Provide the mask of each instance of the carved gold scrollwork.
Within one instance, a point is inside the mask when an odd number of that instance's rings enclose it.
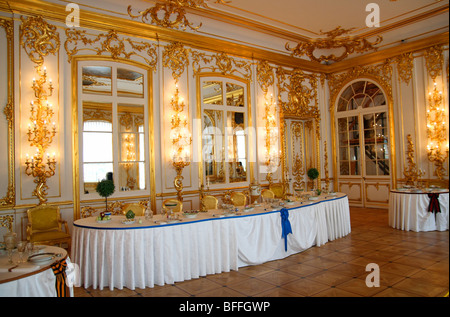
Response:
[[[163,66],[168,67],[172,69],[172,75],[176,82],[179,78],[183,74],[185,70],[189,65],[189,49],[187,49],[180,43],[173,43],[166,46],[163,55]]]
[[[209,70],[212,72],[219,72],[223,75],[235,75],[236,72],[251,82],[252,74],[251,64],[245,61],[240,61],[233,58],[224,53],[219,53],[211,55],[206,55],[205,53],[201,53],[194,51],[191,52],[192,59],[192,63],[194,71],[194,76],[201,72],[205,70]],[[201,66],[201,63],[208,65],[209,66]]]
[[[31,60],[40,67],[44,63],[44,58],[50,54],[55,54],[59,51],[60,43],[59,34],[56,30],[56,26],[48,24],[41,16],[36,17],[30,17],[26,19],[21,17],[22,24],[20,26],[20,43],[23,48]]]
[[[431,78],[432,78],[435,82],[437,77],[441,76],[443,68],[444,61],[443,54],[443,49],[442,45],[437,45],[432,47],[431,47],[425,51],[425,55],[426,65],[428,72]]]
[[[396,60],[397,62],[397,68],[398,74],[400,79],[407,84],[409,84],[412,77],[412,73],[414,65],[413,64],[414,60],[412,51],[411,53],[407,53],[397,56]]]
[[[274,68],[266,61],[260,61],[257,66],[257,76],[258,82],[264,93],[267,93],[269,87],[273,85],[274,83],[274,71],[273,73]]]
[[[156,3],[154,6],[142,11],[138,11],[138,15],[133,15],[131,5],[128,6],[127,11],[128,15],[133,19],[141,17],[142,22],[148,22],[162,27],[185,30],[189,28],[195,31],[199,29],[202,25],[202,23],[195,27],[192,23],[189,22],[186,16],[186,8],[195,9],[202,7],[204,8],[208,8],[206,0],[164,0],[159,3]],[[215,3],[222,4],[228,3],[232,1],[216,0]]]
[[[14,220],[14,216],[10,214],[5,214],[7,215],[0,215],[0,227],[4,227],[8,229],[10,231],[12,231],[12,227]]]
[[[326,38],[321,38],[306,42],[299,43],[293,48],[287,43],[285,47],[288,51],[292,52],[292,56],[302,56],[307,55],[312,60],[320,63],[325,62],[337,62],[341,61],[351,54],[354,53],[360,53],[378,49],[373,46],[380,44],[382,41],[382,37],[378,36],[374,42],[370,42],[362,37],[362,39],[348,36],[342,38],[342,35],[347,34],[354,29],[344,29],[339,26],[333,30],[326,32],[321,31],[321,35],[326,35]],[[337,56],[333,54],[316,57],[313,53],[317,50],[328,50],[330,49],[344,49],[344,51],[341,55]]]
[[[99,56],[108,52],[113,59],[124,58],[129,59],[133,56],[137,56],[143,59],[148,66],[153,70],[156,70],[157,60],[157,52],[155,44],[144,42],[137,42],[133,41],[129,38],[121,38],[115,30],[111,30],[107,33],[102,33],[96,36],[89,35],[84,31],[70,29],[66,29],[66,34],[67,38],[64,45],[70,63],[72,57],[82,50],[90,50],[95,52]],[[83,47],[79,48],[80,43],[84,45]],[[95,48],[94,44],[99,44],[99,46]],[[140,53],[145,52],[147,57]]]
[[[412,141],[412,138],[410,134],[408,134],[407,139],[408,143],[407,156],[408,167],[405,167],[403,173],[406,179],[406,184],[409,185],[415,185],[418,181],[424,174],[424,172],[417,168],[414,157],[415,155],[414,145]]]

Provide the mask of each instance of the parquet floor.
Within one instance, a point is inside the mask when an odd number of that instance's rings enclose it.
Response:
[[[208,276],[193,280],[152,288],[131,290],[127,289],[110,291],[109,289],[99,290],[80,288],[75,288],[75,297],[442,297],[449,293],[449,232],[406,232],[388,227],[388,211],[384,209],[351,208],[352,233],[346,237],[328,243],[320,247],[315,247],[281,260],[266,263],[261,265],[242,268],[236,271]],[[366,271],[366,266],[370,263],[378,264],[380,271],[380,287],[370,287],[366,286],[366,279],[370,272]]]

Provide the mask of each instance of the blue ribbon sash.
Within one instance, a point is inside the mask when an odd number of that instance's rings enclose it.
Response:
[[[284,238],[285,246],[285,251],[287,251],[287,238],[288,234],[292,234],[292,230],[290,221],[289,220],[289,213],[287,209],[286,208],[282,208],[280,212],[281,217],[282,235],[283,240]]]

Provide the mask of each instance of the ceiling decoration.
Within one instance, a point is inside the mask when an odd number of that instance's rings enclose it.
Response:
[[[133,15],[131,5],[129,5],[127,10],[130,17],[135,18],[141,17],[142,22],[147,23],[154,24],[158,26],[169,28],[186,30],[188,28],[193,30],[197,30],[202,26],[202,22],[197,26],[195,26],[186,19],[186,8],[196,9],[201,7],[208,8],[206,1],[213,1],[211,0],[164,0],[160,3],[156,3],[154,6],[142,11],[138,11],[138,15]],[[215,3],[222,4],[228,3],[232,1],[219,0],[215,0]]]
[[[370,42],[366,39],[348,36],[341,36],[347,34],[355,28],[345,29],[338,25],[338,27],[328,32],[321,32],[322,35],[326,35],[326,38],[320,38],[305,42],[298,43],[293,49],[288,42],[285,47],[288,51],[292,52],[292,56],[300,57],[306,55],[313,61],[321,63],[337,62],[341,61],[351,54],[354,53],[360,53],[375,50],[377,50],[376,45],[380,44],[383,40],[381,36],[378,36],[374,42]],[[331,50],[336,51],[336,49],[343,49],[343,52],[337,56],[333,53],[328,55],[315,56],[315,51],[324,50]]]

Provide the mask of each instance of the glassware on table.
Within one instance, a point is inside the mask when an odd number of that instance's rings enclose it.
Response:
[[[6,249],[8,252],[8,261],[11,265],[13,263],[12,256],[12,252],[16,245],[16,238],[17,234],[13,232],[9,232],[3,235]]]
[[[27,262],[23,260],[23,255],[26,249],[27,245],[27,241],[20,241],[18,242],[17,243],[17,247],[19,254],[19,259],[18,263],[22,263]]]

